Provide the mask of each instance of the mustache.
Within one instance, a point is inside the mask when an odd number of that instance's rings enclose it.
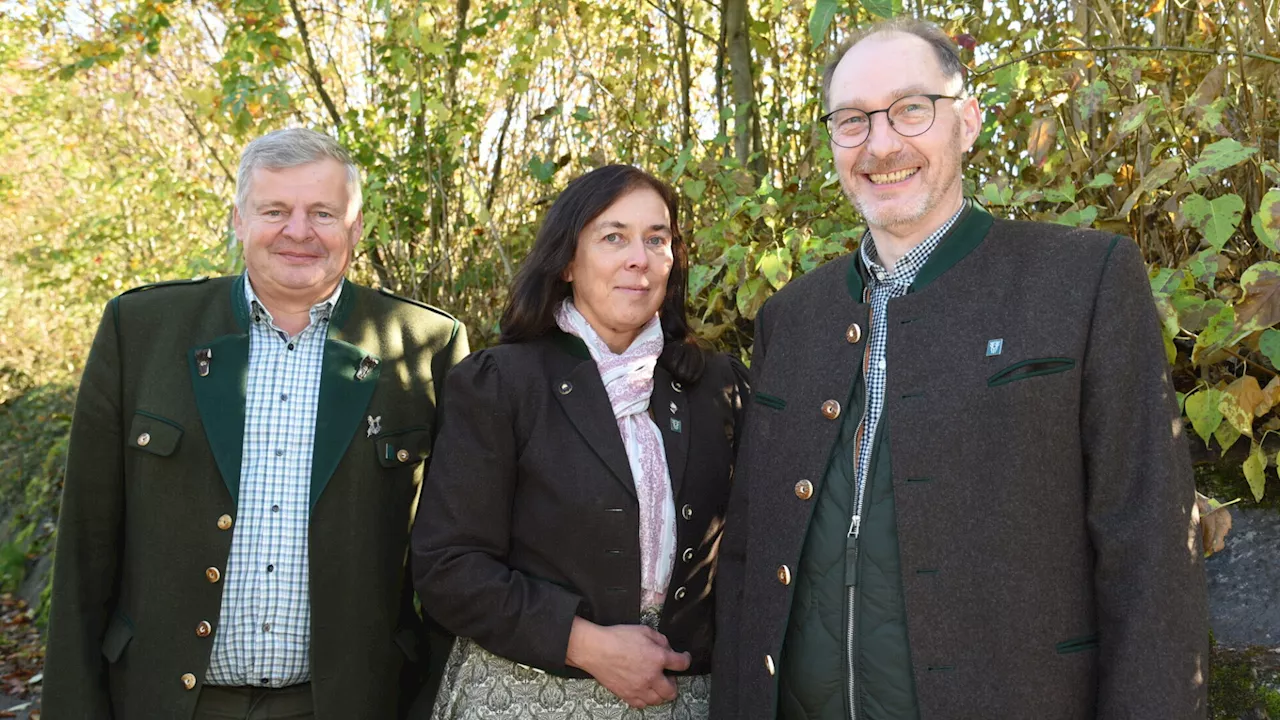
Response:
[[[900,152],[886,158],[870,158],[862,160],[854,166],[853,171],[862,174],[885,174],[909,167],[918,167],[923,165],[916,153],[908,152]]]

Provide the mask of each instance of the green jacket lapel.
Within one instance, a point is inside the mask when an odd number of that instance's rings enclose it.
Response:
[[[241,332],[222,336],[189,349],[187,354],[192,387],[208,443],[224,482],[233,500],[237,502],[242,458],[249,348],[248,323],[248,309],[244,288],[244,274],[230,286],[229,306],[231,325]]]
[[[353,328],[364,328],[364,319],[358,296],[359,288],[348,282],[330,316],[329,333],[324,346],[319,395],[316,414],[309,503],[314,507],[355,436],[377,385],[382,359],[341,338],[352,335],[343,331],[349,320]]]

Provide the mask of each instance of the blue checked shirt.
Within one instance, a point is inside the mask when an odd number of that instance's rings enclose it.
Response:
[[[866,387],[866,402],[857,450],[856,465],[856,481],[857,485],[855,519],[849,531],[856,533],[862,511],[864,490],[876,433],[883,409],[887,374],[886,353],[888,303],[890,299],[905,296],[918,273],[967,205],[963,205],[953,216],[898,261],[892,272],[888,272],[881,263],[870,231],[865,234],[860,248],[861,259],[870,277],[864,292],[863,301],[871,305],[869,351],[866,358],[867,366],[863,368]]]
[[[251,319],[242,467],[236,528],[226,569],[220,617],[215,633],[207,681],[211,685],[281,688],[309,681],[310,619],[308,549],[310,478],[324,343],[327,336],[329,315],[340,297],[342,282],[330,298],[310,309],[310,325],[292,339],[278,327],[246,281],[245,288]]]

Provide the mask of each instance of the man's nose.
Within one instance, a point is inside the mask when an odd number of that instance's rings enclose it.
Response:
[[[285,226],[284,231],[287,236],[299,239],[305,238],[309,234],[310,228],[310,220],[306,210],[301,208],[291,211]]]
[[[866,151],[875,157],[886,157],[898,152],[902,147],[902,138],[890,123],[887,112],[882,111],[871,115],[869,119],[870,125],[869,136],[866,142]]]

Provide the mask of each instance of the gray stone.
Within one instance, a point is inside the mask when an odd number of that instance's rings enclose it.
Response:
[[[1232,529],[1226,540],[1226,548],[1206,560],[1209,600],[1210,623],[1217,643],[1228,648],[1280,647],[1280,512],[1266,508],[1257,509],[1241,508],[1237,505],[1230,508],[1233,520]]]

